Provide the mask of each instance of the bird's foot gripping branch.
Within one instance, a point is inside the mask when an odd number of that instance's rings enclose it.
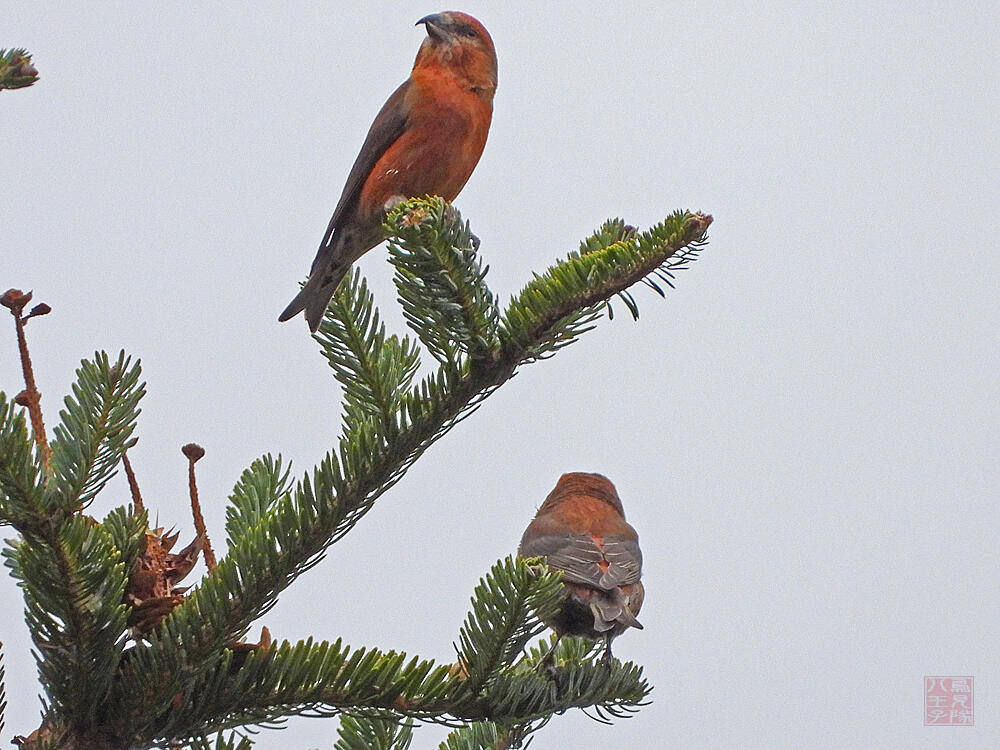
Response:
[[[671,279],[702,247],[711,216],[678,212],[644,233],[610,220],[575,252],[532,279],[503,309],[485,283],[486,271],[462,218],[437,199],[412,199],[392,210],[385,222],[403,315],[417,338],[387,333],[363,277],[356,271],[336,290],[316,338],[344,392],[343,429],[338,445],[315,467],[293,482],[281,457],[263,456],[242,473],[231,495],[226,525],[228,550],[191,591],[167,591],[171,605],[135,627],[136,584],[149,573],[142,555],[169,553],[154,544],[125,450],[132,444],[142,391],[137,366],[102,354],[83,364],[47,457],[42,433],[33,447],[23,405],[32,410],[32,425],[44,434],[38,398],[0,399],[0,521],[20,533],[4,555],[21,584],[45,697],[42,727],[19,741],[24,748],[139,748],[186,742],[197,748],[249,747],[249,740],[220,735],[210,744],[206,736],[297,714],[346,714],[338,747],[405,748],[411,728],[399,720],[457,725],[446,748],[511,748],[555,714],[574,707],[594,707],[603,718],[621,716],[639,707],[650,689],[634,664],[600,663],[591,643],[566,637],[556,650],[551,671],[536,668],[549,650],[547,643],[525,650],[563,599],[560,577],[536,561],[504,559],[482,580],[458,637],[456,663],[440,665],[393,651],[349,648],[339,640],[242,644],[251,625],[272,607],[280,593],[346,534],[429,446],[525,364],[547,358],[589,329],[617,294],[635,315],[632,285]],[[121,464],[134,494],[132,507],[113,508],[101,522],[83,514]],[[356,597],[329,590],[333,612],[357,606]],[[415,383],[424,348],[434,360],[431,372]],[[15,313],[19,338],[23,338],[25,317]]]

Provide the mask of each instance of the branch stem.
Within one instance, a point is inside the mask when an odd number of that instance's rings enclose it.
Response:
[[[135,512],[140,512],[144,509],[144,505],[139,486],[132,466],[126,452],[122,452],[122,461],[129,486]]]
[[[204,541],[203,553],[207,569],[211,572],[215,569],[217,562],[208,534],[204,518],[201,511],[196,481],[195,464],[205,453],[204,448],[191,442],[182,447],[182,451],[189,461],[189,469],[188,474],[190,499],[196,532]]]
[[[0,297],[0,304],[9,308],[14,319],[25,388],[15,400],[27,408],[32,426],[32,433],[41,457],[44,474],[48,480],[52,477],[51,457],[52,451],[47,439],[40,403],[41,395],[36,384],[24,329],[24,320],[22,316],[25,305],[32,299],[31,291],[25,294],[16,289],[10,289]]]

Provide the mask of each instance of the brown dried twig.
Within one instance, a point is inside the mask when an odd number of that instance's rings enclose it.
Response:
[[[131,464],[127,456],[127,452],[122,452],[122,461],[129,486],[135,512],[141,512],[144,508],[144,504],[136,478]],[[133,441],[132,445],[136,444]]]
[[[203,457],[206,451],[200,446],[190,442],[182,447],[182,453],[189,459],[189,488],[192,511],[196,532],[204,541],[203,553],[207,569],[211,572],[216,566],[217,562],[208,536],[205,522],[201,511],[195,477],[195,463]]]
[[[25,384],[25,389],[14,398],[15,403],[26,407],[29,413],[33,436],[41,456],[45,477],[52,476],[51,459],[52,452],[47,440],[40,403],[41,395],[36,385],[24,330],[25,325],[30,318],[47,314],[52,309],[44,303],[37,305],[26,315],[22,315],[25,307],[32,297],[32,291],[24,293],[20,290],[11,288],[0,297],[0,304],[9,309],[14,318],[20,356]]]

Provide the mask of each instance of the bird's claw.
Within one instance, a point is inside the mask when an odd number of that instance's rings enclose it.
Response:
[[[611,644],[611,638],[606,638],[605,647],[601,658],[600,663],[605,666],[610,668],[613,658]]]
[[[546,676],[551,680],[555,680],[556,674],[555,657],[551,651],[541,658],[537,666],[538,672]]]

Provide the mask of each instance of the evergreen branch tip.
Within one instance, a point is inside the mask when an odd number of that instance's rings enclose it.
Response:
[[[31,54],[22,48],[6,49],[0,48],[0,90],[22,88],[30,86],[38,80],[38,72],[32,63]]]

